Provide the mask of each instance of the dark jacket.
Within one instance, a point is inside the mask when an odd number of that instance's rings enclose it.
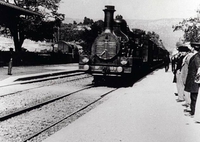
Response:
[[[174,61],[174,66],[172,67],[174,67],[172,71],[173,71],[174,74],[173,83],[176,83],[177,82],[176,75],[177,71],[180,70],[181,71],[183,59],[185,56],[186,55],[178,54],[178,56],[177,56],[173,59]]]
[[[186,55],[182,55],[178,57],[177,61],[177,65],[175,71],[176,72],[178,71],[176,70],[181,70],[183,61],[183,59],[185,56]]]
[[[186,91],[193,93],[198,93],[199,86],[198,84],[194,82],[197,71],[200,66],[200,53],[196,53],[195,55],[191,57],[188,68],[188,74],[186,79],[185,90]]]

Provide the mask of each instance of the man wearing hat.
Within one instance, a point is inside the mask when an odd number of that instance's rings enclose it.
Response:
[[[197,53],[191,57],[188,67],[188,72],[186,80],[185,89],[185,91],[190,92],[191,103],[190,106],[191,112],[190,110],[189,115],[193,115],[192,116],[195,114],[195,110],[196,102],[198,94],[199,86],[195,81],[195,79],[197,72],[200,67],[200,43],[194,42],[193,43],[192,41],[191,46],[195,48],[193,49],[197,51]]]
[[[185,87],[183,82],[181,72],[183,60],[184,58],[190,50],[186,45],[182,44],[177,47],[177,48],[179,52],[179,55],[177,59],[177,63],[175,71],[176,75],[176,79],[177,79],[176,81],[178,96],[177,102],[181,102],[185,101],[184,96],[184,87]]]
[[[183,58],[183,61],[182,65],[181,74],[184,87],[186,83],[186,80],[188,72],[188,68],[191,57],[197,53],[196,49],[195,51],[193,46],[192,48],[190,45],[187,46],[191,48],[188,49],[192,50]],[[190,92],[184,91],[184,94],[185,104],[182,105],[186,107],[189,108],[191,101],[190,96]],[[187,109],[186,110],[187,112]]]

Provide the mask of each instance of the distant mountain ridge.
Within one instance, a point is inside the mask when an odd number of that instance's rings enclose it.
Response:
[[[66,24],[73,23],[75,21],[78,23],[83,22],[84,17],[83,19],[79,19],[69,18],[65,17],[65,21],[64,19],[63,23],[68,23]]]
[[[183,31],[177,31],[173,32],[173,30],[172,26],[177,24],[183,20],[184,19],[178,18],[174,19],[168,19],[150,20],[127,20],[127,22],[130,28],[137,28],[142,29],[146,31],[153,31],[158,34],[159,34],[160,38],[163,42],[164,45],[167,50],[172,52],[175,48],[176,42],[178,42],[181,38],[182,40],[183,35]]]
[[[176,42],[178,42],[183,36],[183,32],[181,31],[177,31],[173,32],[173,30],[172,26],[177,24],[183,20],[182,18],[175,18],[171,19],[167,19],[149,20],[140,20],[134,19],[136,20],[128,19],[129,20],[125,19],[127,21],[127,25],[128,23],[130,29],[134,28],[138,28],[147,31],[153,31],[158,34],[159,34],[160,38],[163,42],[164,45],[167,50],[172,52],[175,48]],[[64,24],[65,23],[73,23],[73,21],[74,21],[78,22],[76,23],[83,22],[83,19],[77,19],[69,18],[65,18]],[[95,21],[99,20],[101,19],[92,19]]]

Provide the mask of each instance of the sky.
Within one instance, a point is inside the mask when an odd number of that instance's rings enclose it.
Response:
[[[121,14],[125,19],[135,19],[152,20],[156,19],[175,18],[186,18],[195,17],[197,13],[196,12],[196,11],[200,5],[200,1],[198,0],[61,0],[60,6],[59,8],[59,12],[65,14],[65,17],[70,18],[75,18],[82,19],[86,17],[93,19],[103,19],[104,17],[104,12],[102,11],[105,7],[105,5],[111,5],[115,6],[115,11],[116,9],[115,15]]]

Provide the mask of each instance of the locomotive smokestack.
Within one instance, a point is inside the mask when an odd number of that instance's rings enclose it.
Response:
[[[113,6],[105,6],[105,9],[103,10],[105,14],[104,21],[105,32],[108,31],[110,31],[110,33],[113,29],[114,18],[113,17],[115,11],[115,7]]]

